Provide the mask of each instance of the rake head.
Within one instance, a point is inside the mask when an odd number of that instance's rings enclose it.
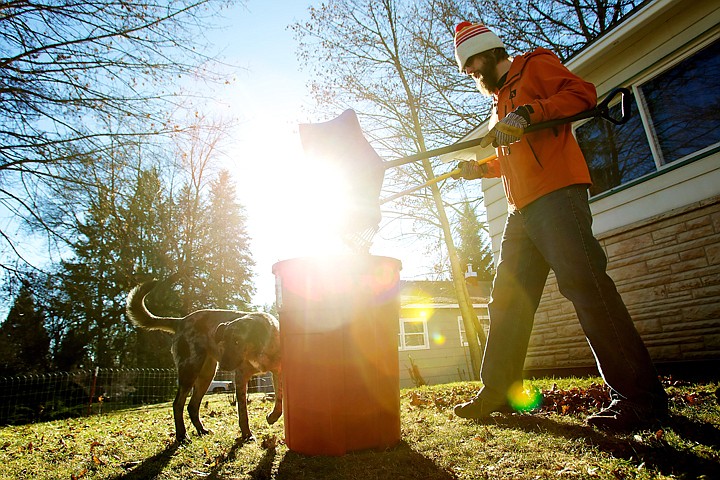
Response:
[[[322,158],[334,164],[345,176],[344,180],[349,189],[348,196],[349,205],[343,219],[339,222],[343,241],[357,253],[367,253],[372,243],[372,239],[378,229],[381,218],[380,207],[380,195],[385,169],[384,162],[365,138],[355,112],[349,109],[334,119],[323,123],[301,124],[299,130],[302,145],[305,152],[314,157]]]

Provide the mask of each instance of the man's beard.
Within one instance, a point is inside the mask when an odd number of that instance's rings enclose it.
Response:
[[[497,62],[488,58],[487,61],[483,62],[482,67],[476,72],[480,75],[474,77],[477,89],[483,94],[489,96],[493,95],[499,88],[499,80],[497,72]]]

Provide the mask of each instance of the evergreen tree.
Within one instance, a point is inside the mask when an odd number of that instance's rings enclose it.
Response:
[[[123,282],[125,295],[135,284],[152,278],[167,279],[177,268],[177,259],[179,258],[177,229],[173,227],[173,218],[176,207],[161,179],[158,168],[139,171],[133,193],[128,203],[120,208],[123,224],[127,226],[126,234],[121,242],[121,257],[126,268]],[[124,366],[161,368],[173,368],[173,362],[170,350],[171,337],[162,332],[134,329],[129,348],[134,353],[125,361]],[[147,302],[151,311],[159,315],[176,316],[182,315],[181,302],[178,295],[169,285],[161,284],[152,293]],[[127,324],[128,320],[123,317],[122,321]]]
[[[478,275],[477,279],[480,281],[492,281],[494,274],[494,265],[492,252],[490,242],[487,235],[486,226],[479,219],[476,213],[468,201],[460,207],[457,233],[459,240],[457,251],[462,265],[472,265],[473,269]]]
[[[129,343],[130,327],[123,314],[127,291],[119,270],[124,260],[119,257],[116,218],[114,211],[115,193],[99,188],[97,200],[93,202],[84,220],[78,222],[77,229],[81,235],[72,245],[75,257],[63,262],[62,289],[65,294],[67,320],[74,330],[77,338],[86,338],[88,342],[89,352],[94,365],[107,368],[118,367],[127,355]]]
[[[218,308],[247,309],[254,291],[254,286],[252,281],[254,262],[250,250],[250,238],[247,232],[244,207],[237,202],[235,186],[227,170],[223,170],[211,184],[208,214],[209,223],[207,233],[203,236],[204,250],[207,254],[205,261],[208,274],[206,286],[210,303]]]
[[[107,368],[144,366],[161,367],[172,366],[168,336],[161,333],[135,330],[124,315],[127,294],[134,285],[152,277],[161,278],[168,277],[175,267],[170,247],[176,240],[176,230],[169,227],[173,210],[172,201],[168,199],[157,169],[138,171],[135,182],[114,182],[114,189],[106,188],[98,189],[85,218],[77,223],[76,228],[81,235],[72,245],[74,257],[64,262],[57,301],[67,323],[65,334],[58,349],[56,363],[74,367],[84,363]],[[171,295],[172,301],[164,302],[153,311],[163,315],[178,315],[179,300]]]
[[[44,317],[37,307],[32,291],[28,283],[24,283],[18,293],[5,321],[0,326],[0,375],[9,376],[30,373],[43,373],[49,370],[49,359],[50,339],[44,325]]]

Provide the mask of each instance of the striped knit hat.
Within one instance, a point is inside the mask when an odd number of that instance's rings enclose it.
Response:
[[[455,54],[460,72],[463,73],[463,68],[470,57],[479,53],[496,48],[503,48],[505,47],[500,38],[491,31],[484,24],[475,24],[465,21],[457,25],[455,31]]]

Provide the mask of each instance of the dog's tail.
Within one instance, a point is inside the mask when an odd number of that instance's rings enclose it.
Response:
[[[156,280],[151,280],[135,287],[131,290],[127,298],[126,311],[128,317],[135,326],[153,330],[160,330],[172,333],[176,332],[176,324],[178,319],[170,317],[162,317],[156,316],[149,312],[144,303],[144,298],[155,286],[159,282]]]

